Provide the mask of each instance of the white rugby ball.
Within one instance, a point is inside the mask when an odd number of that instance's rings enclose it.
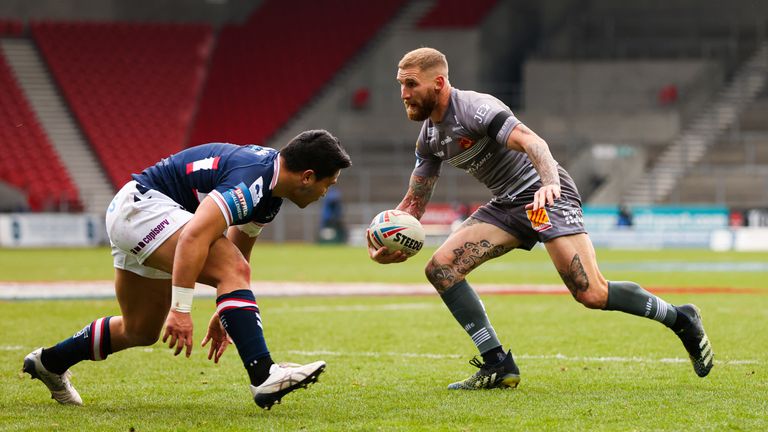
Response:
[[[369,238],[371,242],[376,248],[387,247],[389,251],[394,251],[399,250],[409,257],[414,255],[420,251],[423,246],[425,238],[425,233],[423,227],[417,219],[408,213],[400,210],[385,210],[374,217],[369,227]]]

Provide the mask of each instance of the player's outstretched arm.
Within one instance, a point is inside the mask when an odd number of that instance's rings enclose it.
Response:
[[[417,219],[421,218],[431,197],[438,178],[437,176],[429,177],[411,175],[408,191],[403,199],[396,209],[407,212]],[[369,257],[373,260],[381,264],[399,263],[405,261],[408,257],[401,251],[390,251],[385,247],[377,248],[371,241],[367,231],[366,232],[366,237],[368,244]]]
[[[170,337],[169,348],[175,348],[175,355],[180,354],[186,348],[186,357],[191,355],[193,343],[193,326],[191,316],[192,295],[195,283],[205,263],[211,245],[222,236],[222,232],[226,229],[227,223],[217,205],[210,196],[204,199],[189,222],[184,226],[178,240],[174,256],[172,275],[172,282],[174,293],[174,301],[166,321],[166,328],[162,340],[164,344]]]
[[[434,189],[438,180],[438,176],[427,177],[411,175],[408,190],[405,196],[401,202],[395,209],[404,211],[412,215],[417,219],[421,219],[431,198]]]
[[[554,200],[560,198],[560,181],[557,167],[557,163],[553,157],[546,142],[534,132],[523,124],[519,124],[512,132],[509,137],[507,143],[507,147],[514,150],[525,152],[528,156],[541,179],[542,187],[535,193],[533,202],[527,205],[525,209],[537,210],[548,205],[554,204]]]

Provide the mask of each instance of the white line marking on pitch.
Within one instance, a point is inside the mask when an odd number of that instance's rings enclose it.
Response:
[[[682,358],[666,358],[656,359],[640,357],[590,357],[568,356],[559,353],[552,355],[542,355],[520,354],[515,355],[515,359],[550,360],[560,360],[578,362],[578,361],[589,362],[617,362],[652,363],[687,363],[691,360]],[[462,358],[466,355],[448,354],[420,353],[384,352],[341,352],[321,350],[315,351],[287,350],[286,352],[290,354],[312,356],[325,355],[329,356],[350,357],[401,357],[414,358],[447,359]],[[760,364],[760,360],[718,360],[714,363],[723,364]]]
[[[546,355],[516,354],[515,359],[540,360],[559,360],[577,362],[628,363],[688,363],[689,359],[679,358],[664,358],[656,359],[640,357],[618,357],[614,356],[602,357],[591,357],[569,356],[559,353],[558,354]],[[371,358],[384,357],[422,358],[429,359],[463,359],[467,355],[451,354],[392,352],[342,352],[323,350],[306,351],[302,350],[287,350],[283,352],[294,355],[311,356],[358,357],[367,357]],[[761,361],[745,359],[741,360],[735,359],[729,360],[716,360],[715,363],[726,365],[744,365],[761,364]],[[16,345],[0,345],[0,351],[25,351],[33,348]],[[137,349],[144,352],[165,351],[172,352],[163,348],[143,347]]]
[[[382,311],[420,310],[442,308],[442,304],[418,303],[396,303],[394,304],[368,305],[348,305],[326,306],[316,306],[294,307],[270,308],[267,312],[271,314],[276,312],[283,313],[325,312],[359,312]]]

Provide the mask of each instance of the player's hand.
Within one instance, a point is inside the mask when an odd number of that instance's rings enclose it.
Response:
[[[556,184],[546,185],[539,188],[535,193],[533,202],[526,205],[524,209],[535,211],[548,205],[553,205],[555,200],[559,199],[561,195],[561,191],[560,186]]]
[[[366,230],[366,236],[368,247],[369,257],[378,263],[383,264],[399,263],[405,261],[408,257],[401,251],[397,250],[392,252],[385,246],[377,249],[370,239],[369,230]]]
[[[190,313],[181,313],[172,309],[169,313],[165,323],[166,329],[162,340],[164,344],[170,336],[169,348],[176,349],[174,355],[179,355],[186,346],[186,357],[190,357],[192,351],[193,339],[192,341],[193,331],[193,324]]]
[[[223,326],[217,313],[214,313],[209,323],[208,330],[201,344],[203,348],[210,340],[211,344],[209,349],[208,358],[209,360],[213,359],[216,364],[225,351],[227,347],[232,341]]]

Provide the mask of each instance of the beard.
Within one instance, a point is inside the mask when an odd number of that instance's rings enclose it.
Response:
[[[420,103],[411,105],[409,106],[407,102],[405,102],[407,115],[410,120],[417,121],[423,121],[427,119],[435,108],[437,104],[437,93],[431,89]]]

